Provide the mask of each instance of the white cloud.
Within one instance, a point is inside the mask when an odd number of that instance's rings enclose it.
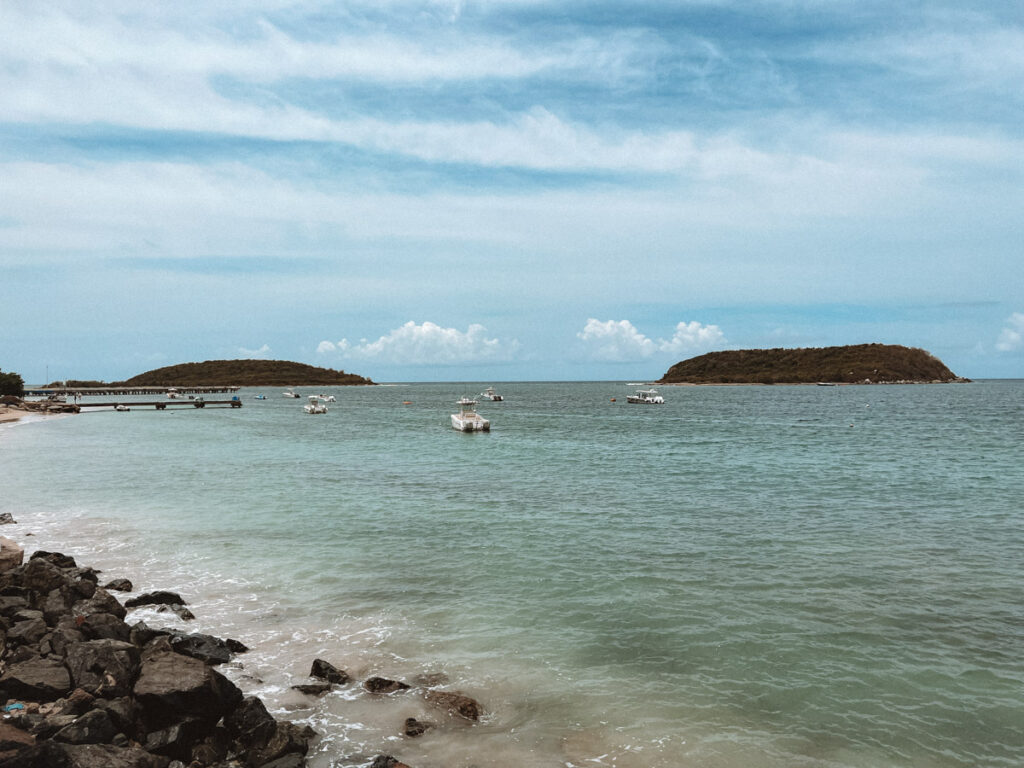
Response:
[[[717,325],[703,325],[696,321],[678,323],[673,337],[667,341],[659,341],[659,350],[666,353],[679,354],[708,350],[716,346],[722,346],[726,341],[723,333]]]
[[[590,317],[583,330],[576,335],[591,349],[592,356],[596,359],[610,361],[630,361],[646,358],[658,353],[677,355],[702,351],[725,344],[724,334],[717,325],[704,325],[696,321],[679,322],[671,339],[652,340],[642,333],[627,320],[615,321],[600,321]]]
[[[1001,351],[1013,351],[1024,349],[1024,313],[1014,312],[1007,320],[1007,326],[1003,328],[996,344],[996,348]]]
[[[238,350],[239,355],[243,358],[254,359],[268,359],[271,349],[267,344],[264,344],[257,349],[248,349],[241,346]]]
[[[428,321],[420,324],[410,321],[372,342],[364,339],[354,344],[345,339],[338,342],[322,341],[316,350],[322,354],[339,353],[347,357],[378,360],[403,364],[444,364],[467,363],[485,360],[494,361],[511,359],[519,346],[517,340],[503,341],[497,338],[487,338],[485,326],[477,324],[470,324],[465,332],[452,328],[445,328]]]
[[[597,359],[612,361],[621,361],[634,360],[651,355],[656,349],[655,343],[641,333],[627,320],[616,321],[612,320],[602,322],[594,318],[589,318],[583,330],[576,335],[593,350],[593,356]]]

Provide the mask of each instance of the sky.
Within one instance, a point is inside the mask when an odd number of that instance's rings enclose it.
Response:
[[[301,361],[386,381],[651,380],[677,361],[716,350],[882,343],[926,348],[962,377],[1021,378],[1024,369],[1024,5],[1003,0],[673,0],[610,2],[559,0],[354,0],[350,2],[2,0],[0,21],[0,367],[34,383],[66,378],[117,380],[168,364],[244,357]]]

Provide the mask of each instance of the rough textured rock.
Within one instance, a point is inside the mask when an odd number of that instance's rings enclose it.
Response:
[[[345,671],[339,669],[327,661],[318,658],[314,660],[311,667],[310,676],[320,679],[325,680],[330,683],[345,685],[352,679]]]
[[[11,665],[0,679],[0,690],[10,698],[18,698],[41,702],[55,701],[71,691],[71,679],[68,671],[60,661],[50,658],[31,658]]]
[[[110,591],[129,592],[133,591],[133,584],[128,578],[116,578],[104,585],[104,589]]]
[[[143,655],[140,673],[134,687],[134,695],[142,708],[144,719],[154,727],[162,727],[192,717],[216,723],[221,717],[230,712],[242,701],[242,693],[233,683],[201,661],[174,652],[166,638],[157,638]]]
[[[87,712],[53,735],[54,741],[76,744],[99,744],[108,743],[118,731],[107,712],[99,709]]]
[[[5,572],[22,565],[24,558],[24,550],[14,541],[6,537],[0,537],[0,572]]]
[[[155,592],[145,593],[134,598],[129,599],[124,604],[126,608],[131,608],[149,605],[179,605],[183,606],[188,604],[177,593],[166,591],[153,591]]]
[[[411,687],[407,684],[402,682],[380,677],[371,677],[364,682],[363,686],[367,691],[377,694],[387,694],[407,690]]]
[[[371,768],[410,768],[406,764],[402,763],[392,756],[388,755],[380,755],[376,757],[371,765]]]
[[[170,645],[178,653],[198,659],[212,666],[230,661],[232,653],[226,641],[210,635],[202,634],[185,634],[176,632],[170,634]]]
[[[0,722],[0,757],[4,757],[17,751],[35,745],[35,739],[31,734],[10,724]]]
[[[5,512],[0,514],[0,525],[11,524],[16,524],[11,512]]]
[[[75,686],[95,696],[106,698],[116,698],[130,694],[140,666],[140,653],[137,647],[130,643],[111,639],[99,639],[77,643],[69,647],[66,660],[68,669]]]
[[[468,720],[477,721],[482,713],[482,708],[476,700],[457,691],[453,692],[430,690],[424,694],[425,700],[438,707],[446,709],[449,713],[458,715]]]
[[[417,737],[421,735],[431,728],[432,724],[417,720],[416,718],[410,717],[405,720],[403,730],[404,735],[411,737]]]
[[[302,684],[291,686],[292,689],[308,695],[317,696],[321,696],[330,691],[333,686],[333,683],[322,683]]]

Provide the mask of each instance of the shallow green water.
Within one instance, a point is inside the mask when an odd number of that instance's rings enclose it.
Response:
[[[38,548],[59,548],[135,581],[138,588],[176,588],[193,597],[200,629],[238,636],[254,648],[230,674],[282,711],[325,732],[312,766],[358,765],[384,750],[419,768],[434,766],[1015,766],[1024,763],[1024,520],[1024,382],[877,387],[712,387],[663,389],[664,406],[626,405],[624,383],[496,384],[507,400],[479,405],[494,427],[490,434],[456,434],[447,421],[457,397],[482,391],[486,382],[340,389],[328,415],[312,417],[268,387],[266,402],[244,390],[241,410],[103,412],[6,428],[0,434],[4,482],[0,505],[20,522],[9,533]],[[415,742],[394,737],[402,718],[430,714],[416,697],[380,701],[351,688],[313,702],[287,690],[320,654],[362,675],[439,672],[483,702],[490,715],[473,729],[447,724]]]

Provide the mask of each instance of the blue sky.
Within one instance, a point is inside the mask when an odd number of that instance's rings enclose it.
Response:
[[[178,362],[244,357],[296,360],[354,372],[380,380],[652,379],[681,359],[719,349],[897,343],[929,349],[961,376],[1024,378],[1024,5],[1004,2],[908,2],[765,0],[606,2],[364,0],[355,2],[25,2],[6,0],[0,7],[0,364],[31,382],[68,377],[112,380]]]

